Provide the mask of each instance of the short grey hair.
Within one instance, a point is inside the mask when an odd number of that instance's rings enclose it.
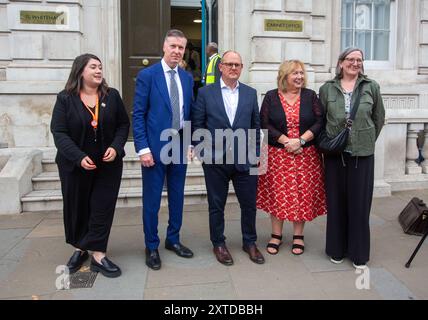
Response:
[[[187,40],[186,36],[184,34],[181,30],[175,29],[170,29],[166,34],[164,41],[167,41],[168,38],[171,37],[183,38]]]
[[[207,44],[207,48],[211,48],[216,52],[218,52],[218,47],[217,43],[213,42],[211,42]]]
[[[360,48],[356,47],[348,47],[342,51],[338,58],[336,69],[336,77],[339,79],[343,78],[343,71],[340,65],[346,58],[347,56],[353,52],[357,51],[361,53],[363,59],[364,61],[364,54],[362,50]],[[362,65],[362,73],[360,72],[361,75],[365,74],[364,73],[364,65]]]
[[[229,50],[227,51],[223,54],[223,55],[221,59],[222,64],[224,61],[225,56],[231,53],[237,54],[239,57],[241,61],[242,64],[242,57],[239,52],[233,50]]]

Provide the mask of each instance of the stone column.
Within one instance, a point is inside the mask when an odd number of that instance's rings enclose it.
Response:
[[[120,32],[121,28],[120,11],[120,2],[116,0],[102,0],[101,5],[102,37],[103,54],[107,72],[106,73],[106,77],[107,83],[121,91],[122,79],[121,35]]]
[[[422,174],[422,169],[415,161],[418,157],[419,154],[416,142],[419,132],[424,129],[424,124],[409,124],[408,129],[407,141],[406,160],[406,174],[411,175],[418,174]]]
[[[412,1],[411,6],[408,1],[396,1],[397,9],[397,43],[396,64],[398,69],[413,69],[417,68],[418,60],[418,50],[414,49],[419,47],[418,45],[418,39],[420,32],[419,30],[420,26],[417,22],[417,19],[420,15],[420,1]]]
[[[427,174],[428,172],[428,124],[425,124],[424,127],[425,143],[422,150],[422,154],[425,159],[425,160],[422,164],[422,170],[424,174]]]
[[[219,14],[218,19],[218,41],[220,53],[223,53],[227,50],[235,50],[235,21],[234,17],[235,7],[235,0],[224,0],[218,2],[218,10]]]

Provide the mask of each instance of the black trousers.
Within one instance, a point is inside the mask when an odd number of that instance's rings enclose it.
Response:
[[[106,252],[109,237],[112,224],[121,181],[123,165],[122,160],[117,159],[114,163],[100,164],[96,170],[92,171],[87,171],[81,168],[76,168],[71,172],[59,169],[64,205],[63,210],[66,242],[72,245],[76,248],[93,251]]]
[[[370,251],[370,239],[369,218],[372,202],[374,179],[374,156],[360,157],[352,157],[344,152],[342,156],[326,156],[324,160],[325,162],[325,180],[328,212],[327,217],[326,254],[332,257],[349,257],[353,262],[360,263],[365,263],[369,261]]]
[[[258,176],[251,176],[248,171],[243,172],[237,171],[234,165],[218,165],[214,164],[208,165],[204,164],[203,166],[208,196],[209,212],[209,217],[210,239],[214,246],[224,245],[226,238],[224,235],[225,222],[224,221],[224,211],[229,189],[229,182],[232,181],[241,209],[241,227],[243,243],[246,246],[255,244],[257,239],[256,226],[256,197]]]

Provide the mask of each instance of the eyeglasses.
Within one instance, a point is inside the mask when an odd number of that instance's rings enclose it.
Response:
[[[345,58],[345,60],[352,64],[354,64],[356,61],[358,65],[360,65],[364,62],[363,61],[362,59],[349,58]]]
[[[237,69],[241,68],[244,65],[237,63],[223,63],[221,64],[227,67],[227,68],[232,69],[234,66]]]

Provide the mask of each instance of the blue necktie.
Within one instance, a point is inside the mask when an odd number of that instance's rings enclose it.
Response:
[[[177,83],[175,79],[175,75],[176,71],[175,70],[171,70],[167,72],[169,72],[171,77],[170,86],[170,99],[172,110],[172,128],[178,130],[179,130],[181,126],[180,123],[180,106],[179,93]]]

